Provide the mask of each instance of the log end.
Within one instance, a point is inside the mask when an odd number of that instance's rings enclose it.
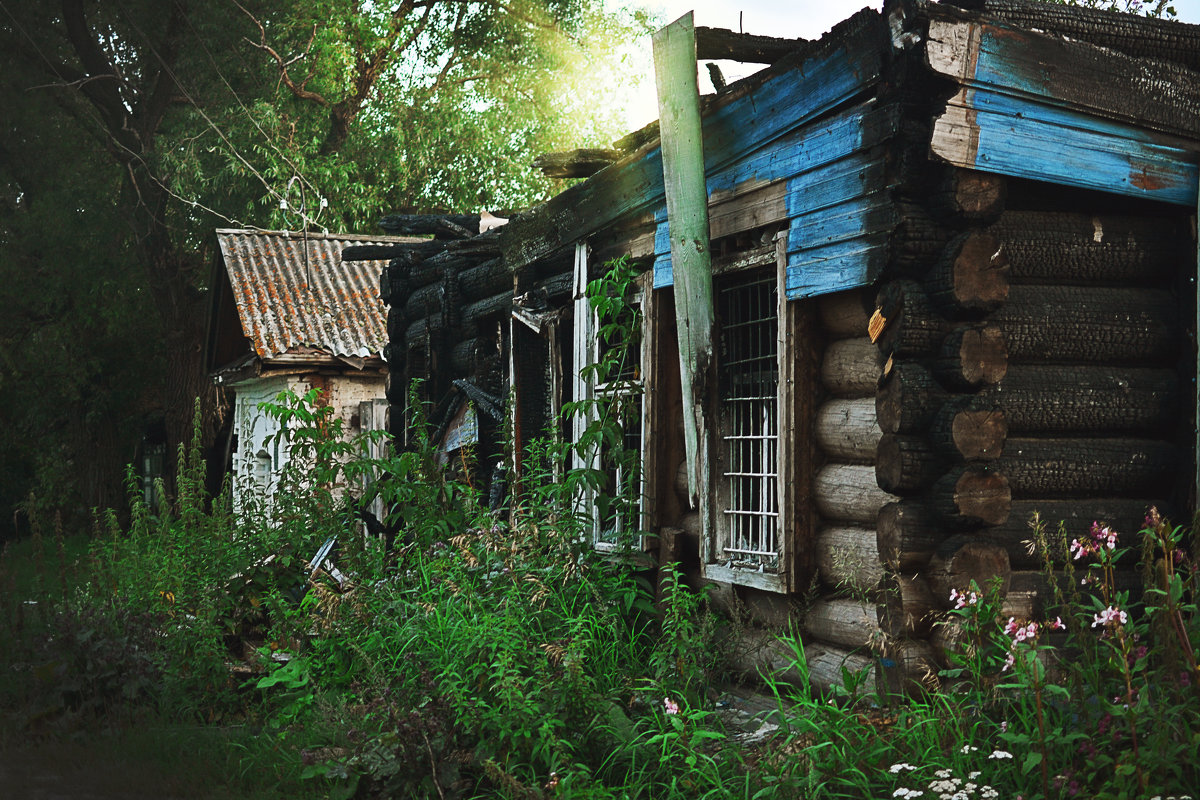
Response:
[[[969,386],[976,387],[998,383],[1007,374],[1008,364],[1008,349],[1005,335],[999,328],[987,326],[965,330],[958,342],[956,357],[961,364],[962,377]]]

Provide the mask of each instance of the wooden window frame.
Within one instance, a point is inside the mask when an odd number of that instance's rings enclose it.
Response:
[[[813,368],[803,348],[812,346],[803,334],[810,311],[806,304],[788,300],[786,295],[787,233],[782,231],[775,238],[775,282],[777,302],[778,428],[777,454],[778,564],[776,571],[760,571],[721,564],[717,559],[729,530],[724,526],[722,509],[715,501],[723,495],[722,455],[710,462],[710,484],[713,488],[714,502],[710,520],[705,520],[703,564],[705,577],[710,580],[746,586],[777,593],[795,592],[803,583],[806,571],[797,568],[807,560],[804,553],[812,537],[805,533],[811,525],[812,513],[803,506],[809,497],[808,487],[811,482],[811,403],[808,397],[812,390]],[[719,425],[714,425],[710,436],[710,453],[719,454]],[[762,262],[749,261],[737,271],[752,269]]]
[[[573,282],[573,351],[572,400],[587,403],[587,412],[572,417],[572,438],[577,443],[588,426],[595,421],[593,401],[608,391],[633,394],[610,384],[596,385],[581,374],[583,367],[598,362],[599,356],[599,319],[587,296],[591,250],[585,242],[576,245]],[[647,446],[653,429],[654,405],[647,391],[654,370],[652,354],[653,274],[649,272],[639,277],[637,302],[641,310],[640,372],[639,387],[635,390],[640,397],[639,461],[637,526],[647,532],[652,518],[652,503],[649,490],[653,448]],[[591,521],[585,533],[588,542],[596,551],[616,557],[627,552],[643,553],[649,548],[648,536],[642,535],[627,548],[621,543],[602,539],[601,520],[596,504],[596,490],[584,484],[576,496],[576,511]],[[577,447],[573,453],[573,467],[599,469],[599,452],[581,452]]]

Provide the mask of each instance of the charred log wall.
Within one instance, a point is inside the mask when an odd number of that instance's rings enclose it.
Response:
[[[876,449],[875,476],[881,490],[898,495],[876,518],[877,547],[891,586],[882,603],[881,626],[886,635],[915,639],[929,636],[928,620],[949,606],[949,591],[999,578],[1007,612],[1022,618],[1041,613],[1045,586],[1036,576],[1042,557],[1030,550],[1032,514],[1039,513],[1054,561],[1066,559],[1066,542],[1085,533],[1093,520],[1106,520],[1132,542],[1147,507],[1180,499],[1180,475],[1190,472],[1191,458],[1179,421],[1190,416],[1186,309],[1181,308],[1177,281],[1193,269],[1185,218],[1176,210],[1146,206],[1129,213],[1097,196],[1085,212],[1055,210],[1035,185],[1025,184],[995,193],[1009,205],[977,216],[930,212],[937,224],[956,231],[922,270],[918,260],[894,261],[888,278],[879,286],[871,328],[883,367],[875,402],[881,437]],[[943,649],[954,637],[942,634],[933,643],[935,658],[944,663]],[[950,169],[960,182],[973,181],[972,174]],[[925,623],[915,612],[927,607]]]

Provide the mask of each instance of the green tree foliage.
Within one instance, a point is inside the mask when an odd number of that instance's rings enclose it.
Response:
[[[0,293],[6,312],[0,324],[0,435],[6,508],[36,487],[44,502],[80,509],[112,502],[147,421],[162,420],[172,448],[186,437],[195,396],[210,413],[221,401],[203,373],[202,354],[216,226],[371,231],[381,212],[510,208],[531,204],[562,188],[526,166],[539,152],[608,144],[619,132],[615,99],[623,84],[621,47],[648,24],[639,12],[607,13],[599,0],[397,0],[380,4],[350,0],[129,0],[26,3],[0,0],[0,93],[6,110],[0,126]]]

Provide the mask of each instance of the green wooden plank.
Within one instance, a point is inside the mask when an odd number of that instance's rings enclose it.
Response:
[[[652,41],[659,108],[663,177],[675,281],[676,322],[680,355],[684,427],[690,493],[704,504],[707,498],[707,454],[704,411],[710,381],[714,316],[704,152],[698,93],[693,16],[691,12],[654,34]],[[708,523],[701,505],[701,520]]]

